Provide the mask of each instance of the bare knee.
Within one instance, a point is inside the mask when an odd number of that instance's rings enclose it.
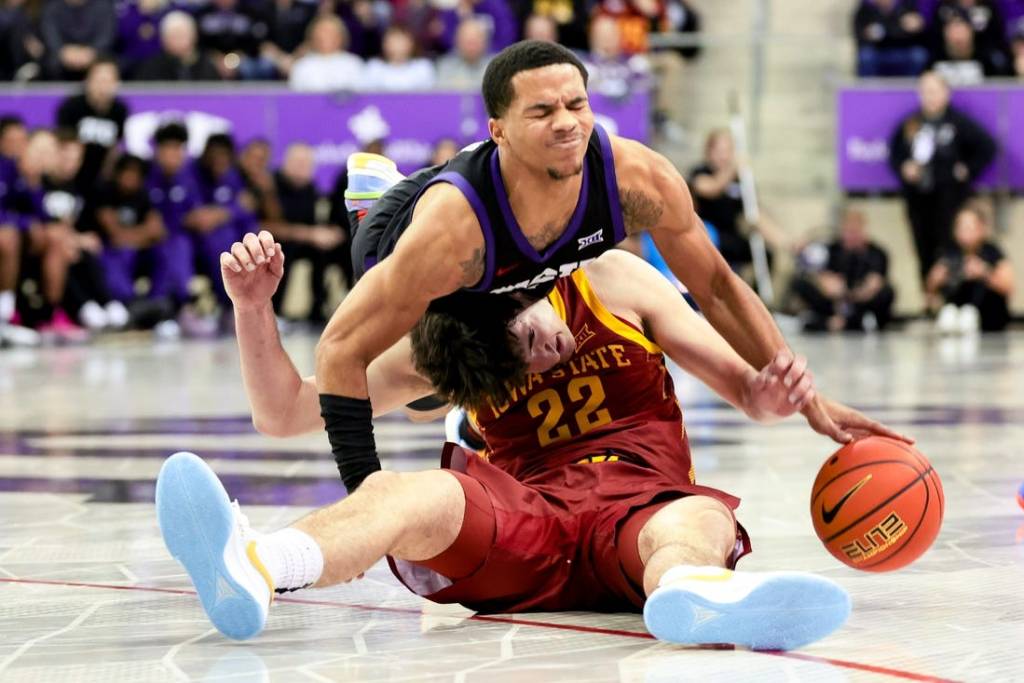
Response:
[[[0,226],[0,252],[12,253],[16,253],[19,248],[20,236],[17,230],[12,227],[6,226]]]
[[[646,563],[650,557],[662,547],[675,544],[683,544],[693,547],[703,547],[721,554],[723,558],[729,553],[735,544],[736,532],[735,520],[730,508],[719,500],[708,496],[691,496],[674,501],[658,511],[643,527],[638,537],[638,549],[642,561]]]

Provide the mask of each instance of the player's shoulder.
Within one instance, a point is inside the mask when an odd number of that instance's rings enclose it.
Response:
[[[598,297],[610,311],[622,317],[643,317],[643,313],[646,308],[646,299],[655,295],[660,288],[660,274],[642,258],[622,249],[611,249],[596,259],[585,264],[583,269],[590,286]]]
[[[645,177],[660,171],[668,161],[663,155],[639,141],[611,134],[609,136],[616,170],[620,181],[641,177]]]
[[[413,210],[412,223],[424,231],[457,235],[465,232],[481,234],[481,226],[469,198],[455,185],[447,182],[436,182],[425,189],[417,199]]]

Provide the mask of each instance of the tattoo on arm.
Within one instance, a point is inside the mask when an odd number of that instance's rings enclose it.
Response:
[[[661,218],[663,211],[663,206],[661,202],[639,190],[623,189],[620,196],[621,205],[627,234],[633,235],[656,226]]]
[[[460,263],[463,272],[462,283],[463,287],[470,287],[477,284],[483,276],[485,271],[484,252],[484,248],[477,248],[470,259]]]

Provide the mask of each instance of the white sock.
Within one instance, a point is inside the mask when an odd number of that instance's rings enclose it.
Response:
[[[323,553],[314,539],[304,532],[294,528],[289,527],[260,537],[256,541],[256,553],[264,564],[274,583],[276,592],[286,592],[308,587],[315,583],[322,574],[324,562]]]
[[[13,318],[15,312],[16,300],[14,291],[0,291],[0,323],[5,323],[9,321]]]

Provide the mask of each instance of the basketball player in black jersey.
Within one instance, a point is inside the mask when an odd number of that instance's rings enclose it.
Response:
[[[596,125],[586,94],[587,71],[573,53],[555,44],[526,40],[504,49],[488,66],[483,85],[490,139],[459,154],[446,165],[419,172],[390,189],[358,225],[353,246],[354,266],[365,273],[330,320],[316,351],[316,376],[326,428],[341,475],[349,492],[380,466],[374,444],[366,379],[368,363],[407,333],[430,306],[477,305],[488,293],[513,292],[535,300],[547,294],[557,277],[564,276],[632,234],[648,229],[672,271],[688,288],[711,324],[754,368],[766,365],[786,343],[766,308],[750,288],[733,273],[707,237],[684,180],[666,158],[638,142],[609,134]],[[802,411],[812,428],[844,444],[864,432],[903,438],[857,411],[819,396]]]

